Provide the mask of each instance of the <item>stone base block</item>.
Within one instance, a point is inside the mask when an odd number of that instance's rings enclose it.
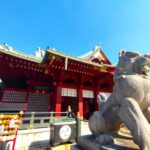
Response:
[[[78,145],[84,150],[139,150],[139,148],[133,141],[131,136],[128,136],[116,134],[112,134],[112,135],[114,138],[114,144],[106,145],[100,145],[94,141],[94,137],[91,135],[87,135],[78,137],[77,142]]]

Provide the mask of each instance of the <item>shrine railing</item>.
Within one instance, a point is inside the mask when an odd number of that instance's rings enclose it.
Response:
[[[26,129],[41,128],[45,128],[50,127],[50,124],[54,122],[68,122],[73,121],[75,120],[72,115],[68,112],[27,112],[23,115],[25,116],[22,118],[21,124],[19,129]]]

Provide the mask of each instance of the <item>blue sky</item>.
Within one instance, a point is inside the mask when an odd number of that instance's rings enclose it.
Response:
[[[0,0],[0,43],[6,42],[13,47],[18,50],[33,55],[37,47],[42,47],[40,48],[46,49],[47,46],[52,47],[61,52],[75,56],[81,55],[87,52],[93,48],[95,44],[100,43],[103,50],[112,63],[116,63],[118,59],[118,52],[123,48],[127,50],[134,50],[138,51],[142,53],[150,53],[150,0],[81,0]]]

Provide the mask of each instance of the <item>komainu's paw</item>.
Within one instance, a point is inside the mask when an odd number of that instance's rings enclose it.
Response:
[[[144,143],[140,148],[143,150],[150,150],[150,142],[148,141]]]
[[[103,145],[108,145],[114,143],[114,140],[112,136],[111,135],[101,134],[103,135],[98,135],[95,140],[98,144]]]

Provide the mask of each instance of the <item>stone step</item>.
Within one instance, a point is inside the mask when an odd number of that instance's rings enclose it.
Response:
[[[50,150],[82,150],[76,143],[74,144],[70,144],[60,145],[53,147],[50,148]]]

